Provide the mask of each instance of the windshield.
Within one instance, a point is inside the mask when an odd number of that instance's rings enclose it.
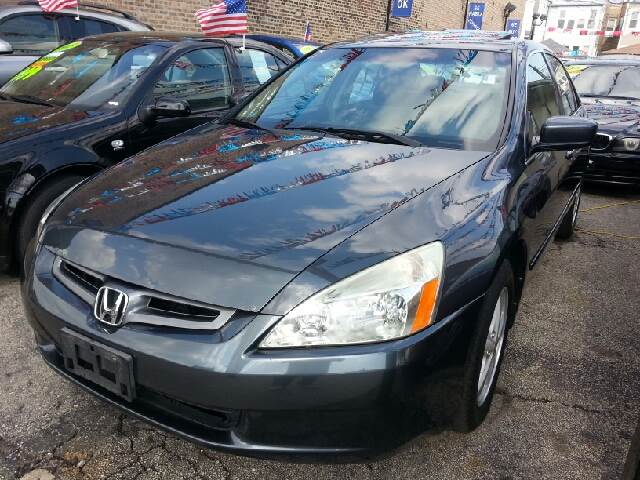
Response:
[[[640,99],[640,66],[629,65],[623,66],[599,65],[586,65],[582,66],[572,66],[575,73],[574,82],[577,91],[580,96],[590,96],[613,97],[635,99]]]
[[[106,42],[76,41],[55,49],[14,76],[0,91],[5,96],[12,99],[64,106],[68,106],[84,110],[109,109],[117,108],[129,95],[140,77],[167,48],[156,45],[135,45],[123,42],[111,43]]]
[[[238,114],[235,119],[256,124],[264,128],[283,128],[344,129],[383,133],[411,138],[425,145],[446,148],[491,151],[497,147],[504,123],[508,97],[510,73],[510,54],[475,50],[404,48],[336,48],[325,50],[319,50],[302,62],[295,65],[260,92]]]

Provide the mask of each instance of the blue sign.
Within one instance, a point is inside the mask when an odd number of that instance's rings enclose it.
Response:
[[[470,3],[468,6],[468,11],[465,29],[472,30],[482,30],[483,17],[485,9],[485,3]]]
[[[391,14],[392,17],[410,17],[412,13],[413,0],[391,0],[392,3]]]
[[[520,28],[521,21],[519,20],[513,19],[515,20],[508,20],[507,23],[506,31],[512,34],[512,37],[517,37],[519,36]]]

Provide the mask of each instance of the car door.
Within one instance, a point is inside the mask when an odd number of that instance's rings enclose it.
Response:
[[[137,116],[130,127],[128,154],[133,154],[198,125],[218,119],[234,104],[232,81],[229,70],[227,54],[223,46],[197,48],[183,52],[170,58],[160,74],[154,86],[145,99],[140,108],[153,104],[157,99],[164,98],[176,99],[188,102],[192,113],[186,117],[174,118],[155,118],[150,121],[143,121]]]
[[[527,114],[526,137],[527,158],[523,176],[524,181],[520,187],[523,196],[522,209],[522,220],[523,234],[529,247],[529,268],[533,267],[542,252],[553,236],[556,227],[565,207],[567,196],[559,192],[559,188],[569,168],[568,152],[542,152],[530,153],[533,147],[539,140],[541,127],[549,117],[566,114],[562,104],[554,74],[542,52],[535,52],[530,55],[527,61],[527,100],[526,104]]]

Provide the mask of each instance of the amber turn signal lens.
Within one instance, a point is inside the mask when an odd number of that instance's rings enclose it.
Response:
[[[411,329],[411,333],[417,332],[427,327],[432,323],[434,311],[437,299],[439,283],[439,280],[436,278],[424,284],[422,288],[420,299],[415,318]]]

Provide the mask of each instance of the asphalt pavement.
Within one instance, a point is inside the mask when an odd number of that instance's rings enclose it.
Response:
[[[293,463],[246,458],[204,449],[143,424],[100,402],[50,371],[36,352],[31,332],[23,316],[17,280],[0,276],[0,478],[57,479],[342,479],[619,479],[640,410],[640,264],[640,193],[599,189],[584,195],[577,234],[571,241],[551,244],[540,265],[530,274],[516,323],[510,334],[508,349],[494,404],[485,423],[472,433],[425,433],[384,458],[368,463],[351,464]]]

